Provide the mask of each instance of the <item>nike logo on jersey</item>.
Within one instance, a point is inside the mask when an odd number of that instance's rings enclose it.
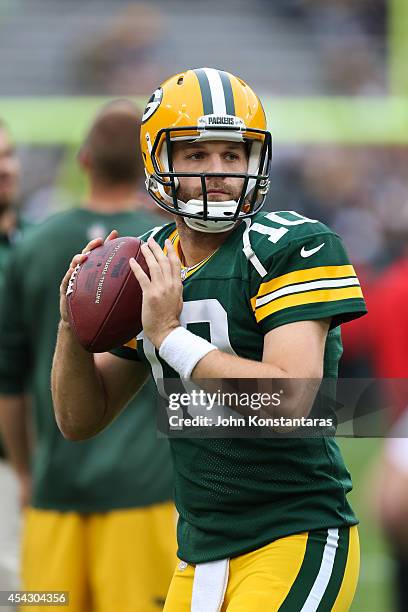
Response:
[[[307,249],[304,247],[303,246],[300,253],[301,257],[305,258],[309,257],[314,254],[318,252],[325,244],[326,243],[322,243],[322,244],[312,249]]]

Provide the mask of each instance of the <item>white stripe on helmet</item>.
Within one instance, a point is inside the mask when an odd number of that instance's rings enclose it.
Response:
[[[213,106],[213,115],[226,115],[226,104],[224,91],[221,78],[218,70],[210,68],[203,68],[208,80],[210,88]]]

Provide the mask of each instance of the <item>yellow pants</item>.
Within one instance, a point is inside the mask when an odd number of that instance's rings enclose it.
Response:
[[[97,514],[81,514],[27,509],[23,531],[22,580],[24,590],[69,591],[69,607],[35,606],[36,612],[66,611],[73,612],[157,612],[162,609],[176,559],[176,541],[175,532],[176,516],[174,507],[170,502],[142,508],[114,511]],[[32,612],[34,608],[26,606],[20,609],[25,612]]]
[[[221,612],[309,612],[317,609],[323,612],[345,612],[349,610],[353,599],[358,579],[360,554],[357,527],[322,530],[298,534],[276,540],[266,546],[246,554],[230,559],[229,578]],[[190,612],[194,577],[194,566],[190,564],[178,563],[167,597],[164,612]]]

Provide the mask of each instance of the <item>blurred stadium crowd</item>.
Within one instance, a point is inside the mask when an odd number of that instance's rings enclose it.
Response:
[[[46,0],[37,0],[35,11],[22,1],[24,19],[14,4],[3,3],[0,44],[10,56],[10,39],[14,38],[14,46],[21,45],[20,37],[30,28],[33,41],[46,24],[60,31],[58,36],[47,34],[49,43],[41,42],[35,52],[39,61],[54,59],[49,71],[32,83],[26,78],[29,65],[21,47],[8,73],[4,61],[0,67],[0,94],[40,95],[50,93],[72,95],[146,95],[167,75],[184,67],[183,57],[188,57],[188,65],[198,65],[206,59],[209,65],[222,65],[248,79],[256,89],[267,95],[303,94],[348,95],[378,95],[387,93],[386,50],[387,3],[383,0],[334,0],[329,3],[319,0],[257,1],[253,11],[241,0],[216,7],[214,3],[176,1],[169,4],[158,1],[147,4],[108,1],[80,3],[75,0],[64,3],[64,9]],[[343,235],[354,263],[378,270],[399,254],[399,235],[408,224],[406,164],[408,153],[403,147],[343,147],[333,146],[276,147],[272,176],[272,187],[267,205],[270,209],[293,208],[325,220]],[[66,155],[64,145],[38,149],[22,145],[22,194],[26,215],[34,221],[45,217],[49,211],[70,205],[70,185],[64,184]],[[191,48],[191,36],[196,23],[203,23],[217,9],[217,18],[206,36],[197,38]],[[252,61],[253,53],[262,58],[258,65]],[[62,69],[56,74],[56,57]],[[189,33],[181,37],[176,34],[180,30]],[[217,41],[228,41],[221,48]]]
[[[211,0],[195,0],[194,4],[186,0],[156,0],[144,3],[125,0],[68,0],[62,4],[50,0],[37,0],[33,3],[22,0],[3,0],[0,4],[0,95],[127,94],[146,94],[165,78],[186,64],[193,65],[227,66],[231,72],[247,76],[260,94],[340,94],[377,94],[386,92],[387,85],[384,67],[386,58],[387,0],[288,0],[228,0],[222,3]]]
[[[383,0],[293,0],[225,0],[222,4],[214,0],[157,0],[141,4],[122,0],[64,0],[63,4],[51,0],[1,0],[0,8],[0,117],[2,96],[72,95],[147,96],[168,74],[196,65],[212,65],[241,75],[262,95],[386,96],[389,90],[387,74],[387,26],[390,2]],[[275,145],[270,191],[266,206],[269,210],[294,210],[325,222],[341,235],[365,290],[369,292],[397,260],[408,255],[408,147],[387,145],[341,146],[334,144]],[[36,146],[18,142],[18,152],[22,163],[20,205],[22,215],[29,221],[40,222],[52,213],[77,205],[80,194],[77,175],[72,173],[73,150],[64,143],[54,146]],[[357,364],[353,351],[347,354],[347,335],[344,371],[347,375],[374,375],[376,366],[367,351],[359,355]],[[156,209],[142,192],[141,183],[140,198],[142,206],[154,213]]]

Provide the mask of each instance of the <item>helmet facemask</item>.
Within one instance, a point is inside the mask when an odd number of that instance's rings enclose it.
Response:
[[[216,233],[226,231],[232,228],[238,220],[254,215],[263,205],[269,186],[269,170],[271,159],[271,134],[265,130],[246,127],[240,118],[229,116],[219,117],[205,116],[200,118],[197,126],[162,128],[158,132],[152,146],[149,135],[146,134],[147,146],[151,157],[154,173],[147,176],[146,185],[149,193],[162,208],[174,214],[184,217],[186,224],[197,231]],[[184,141],[192,142],[215,141],[228,141],[245,143],[248,154],[248,164],[246,172],[234,173],[221,172],[217,173],[175,172],[173,162],[173,142]],[[212,201],[208,199],[207,179],[212,177],[235,178],[244,180],[238,200],[220,201]],[[200,178],[203,199],[184,201],[178,199],[179,179],[185,177]],[[229,125],[212,125],[211,122],[216,120],[229,123]]]

